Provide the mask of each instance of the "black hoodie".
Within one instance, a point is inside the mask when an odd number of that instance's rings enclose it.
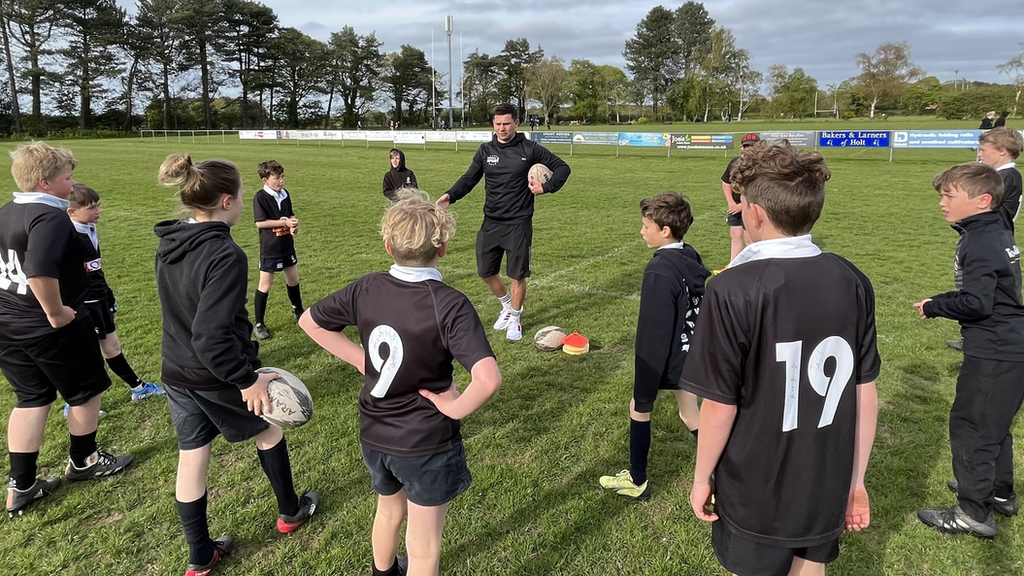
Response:
[[[635,381],[649,386],[673,389],[678,386],[705,290],[705,283],[710,274],[695,249],[688,244],[681,247],[657,249],[644,271],[635,348]]]
[[[162,310],[163,327],[162,350],[162,378],[164,382],[183,388],[207,390],[221,388],[227,383],[245,390],[256,381],[255,369],[260,366],[256,344],[249,338],[252,328],[245,306],[247,294],[248,266],[246,254],[232,239],[227,224],[220,222],[189,222],[176,220],[158,223],[153,230],[160,240],[155,263],[157,284]]]
[[[390,161],[390,152],[397,152],[399,156],[399,163],[397,167],[391,167],[389,171],[385,173],[382,186],[384,196],[388,198],[391,202],[397,202],[398,198],[397,191],[401,188],[418,188],[416,177],[413,171],[406,168],[404,153],[398,149],[392,149],[389,153],[389,163]]]

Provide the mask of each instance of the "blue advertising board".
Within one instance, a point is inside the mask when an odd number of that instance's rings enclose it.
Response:
[[[886,148],[890,146],[891,134],[889,131],[823,131],[818,133],[819,139],[819,146],[824,147],[853,147]]]
[[[572,143],[577,144],[604,145],[618,145],[619,139],[619,133],[595,132],[574,132],[572,138]]]
[[[964,148],[973,149],[978,147],[978,139],[982,132],[981,130],[911,130],[907,131],[894,131],[892,144],[893,148]]]
[[[532,141],[543,144],[571,144],[573,140],[573,132],[563,132],[557,131],[553,132],[549,131],[534,131],[531,135]]]
[[[668,147],[670,140],[669,135],[664,133],[619,132],[618,137],[620,146],[643,147]]]

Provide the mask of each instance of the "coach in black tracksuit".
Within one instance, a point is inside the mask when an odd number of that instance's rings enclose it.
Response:
[[[961,367],[949,424],[953,471],[957,482],[949,485],[958,493],[959,509],[975,522],[966,524],[945,510],[918,512],[926,523],[951,532],[969,532],[977,536],[992,537],[997,531],[990,512],[1016,513],[1016,499],[1013,489],[1012,437],[1010,433],[1012,422],[1024,399],[1024,304],[1021,297],[1022,286],[1019,251],[1012,233],[1005,227],[998,209],[965,217],[953,226],[960,234],[954,262],[955,290],[926,299],[919,311],[927,318],[942,317],[960,321],[964,345],[964,361]],[[973,165],[975,170],[988,170],[991,188],[999,187],[999,178],[991,168]],[[994,194],[992,205],[998,205],[999,198]]]
[[[502,303],[502,311],[493,328],[506,330],[506,338],[518,341],[521,337],[520,315],[526,294],[526,280],[530,275],[530,263],[535,195],[557,192],[565,183],[571,172],[569,165],[548,150],[517,133],[516,108],[509,104],[500,104],[493,111],[494,138],[479,147],[468,170],[438,201],[439,205],[446,206],[466,196],[484,177],[486,194],[483,223],[477,237],[476,249],[478,273],[490,290]],[[547,183],[528,179],[530,168],[537,163],[547,166],[553,173]],[[511,295],[499,274],[502,257],[507,254],[506,270],[511,282]]]

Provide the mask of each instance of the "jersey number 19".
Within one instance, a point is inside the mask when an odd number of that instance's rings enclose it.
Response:
[[[822,428],[832,424],[844,391],[852,376],[854,367],[854,358],[852,349],[848,342],[839,336],[830,336],[821,341],[813,350],[808,360],[807,376],[813,390],[820,396],[826,398],[817,427]],[[783,433],[798,428],[798,406],[800,391],[802,351],[803,341],[776,343],[776,360],[785,364],[785,398],[783,422]],[[835,358],[835,368],[831,377],[825,373],[825,365],[829,358]]]

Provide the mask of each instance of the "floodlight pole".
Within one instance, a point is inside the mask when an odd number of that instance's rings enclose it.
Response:
[[[453,125],[453,75],[452,50],[453,16],[446,16],[445,23],[448,45],[449,73],[448,115],[448,128],[450,129]]]
[[[434,48],[434,32],[431,28],[431,67],[432,99],[431,118],[430,123],[432,128],[436,130],[437,129],[436,122],[436,75],[434,61],[435,61]]]

